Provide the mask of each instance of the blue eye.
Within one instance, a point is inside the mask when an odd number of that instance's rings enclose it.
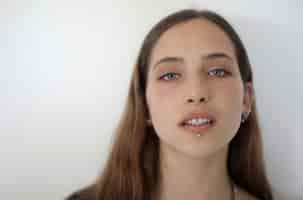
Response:
[[[214,74],[218,77],[225,77],[231,74],[227,71],[221,68],[217,68],[217,69],[212,70],[208,73],[213,74]],[[168,72],[170,73],[167,73],[163,75],[159,78],[159,80],[163,80],[168,81],[175,80],[178,78],[175,76],[180,76],[179,74],[172,72]]]
[[[211,71],[210,70],[210,74],[211,72],[218,72],[219,70],[219,74],[220,75],[216,75],[220,77],[224,77],[230,74],[229,73],[229,72],[223,69],[215,69]],[[217,74],[218,74],[218,73],[215,73]]]
[[[162,79],[166,81],[172,80],[176,80],[175,79],[171,79],[171,78],[177,76],[175,75],[179,75],[178,74],[170,72],[168,73],[167,73],[160,77],[159,79]]]

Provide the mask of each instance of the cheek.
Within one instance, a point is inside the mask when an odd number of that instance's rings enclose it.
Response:
[[[241,106],[241,103],[243,99],[243,87],[240,80],[235,79],[233,80],[227,81],[223,84],[220,84],[220,87],[218,88],[217,89],[216,95],[220,95],[220,98],[225,99],[226,103],[230,104],[230,106]]]
[[[154,85],[153,86],[153,87],[148,88],[147,91],[147,97],[148,105],[150,113],[154,126],[155,129],[157,133],[161,133],[161,135],[164,133],[170,132],[170,127],[175,118],[175,116],[177,112],[175,108],[177,103],[175,94],[172,88],[162,87],[161,88]]]
[[[243,94],[240,88],[238,87],[232,86],[234,87],[226,87],[226,89],[221,92],[222,97],[221,97],[226,103],[227,104],[232,108],[233,107],[240,107],[243,99]]]
[[[221,101],[218,105],[222,107],[217,109],[223,111],[222,114],[226,115],[225,119],[229,120],[229,123],[236,125],[237,125],[240,119],[242,109],[243,95],[242,89],[240,85],[238,84],[234,84],[229,87],[225,87],[225,89],[221,91],[220,96],[221,97],[217,99]]]
[[[167,85],[158,83],[152,83],[150,87],[146,90],[148,90],[147,93],[149,97],[150,103],[155,107],[165,107],[170,105],[174,102],[173,98],[174,100],[176,93],[175,91],[177,88],[171,84],[169,85],[168,83]]]

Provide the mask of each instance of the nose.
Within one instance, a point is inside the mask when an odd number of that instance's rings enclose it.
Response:
[[[187,98],[186,102],[189,103],[193,103],[198,102],[198,103],[202,102],[206,102],[209,101],[205,98],[207,97],[202,97],[196,100],[195,98],[189,97],[191,98]]]
[[[200,79],[193,80],[192,78],[191,83],[193,84],[188,84],[187,87],[189,87],[185,90],[189,92],[189,94],[187,94],[186,99],[185,98],[186,103],[190,103],[199,104],[204,102],[205,103],[209,101],[209,91],[206,82],[201,81],[201,77]]]

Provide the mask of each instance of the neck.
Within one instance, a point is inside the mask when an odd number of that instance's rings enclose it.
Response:
[[[181,200],[187,199],[194,200],[232,200],[232,189],[231,180],[228,175],[227,166],[227,159],[228,147],[223,148],[219,151],[206,157],[193,157],[174,151],[168,147],[164,147],[160,145],[160,178],[159,187],[157,190],[157,199],[162,200],[170,200],[168,199]]]

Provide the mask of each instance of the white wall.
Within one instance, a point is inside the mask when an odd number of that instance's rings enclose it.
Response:
[[[165,0],[141,1],[137,0],[117,1],[85,0],[0,0],[0,159],[0,199],[43,199],[48,200],[61,199],[69,193],[89,183],[97,176],[105,161],[113,130],[121,113],[125,101],[132,67],[144,36],[155,23],[167,14],[182,8],[207,8],[215,10],[226,17],[238,31],[247,48],[254,71],[258,106],[264,137],[266,162],[269,174],[277,199],[303,199],[303,170],[302,124],[300,116],[303,112],[302,105],[303,100],[302,89],[303,64],[302,57],[302,33],[303,5],[302,1],[246,1],[242,0],[224,1],[207,0],[203,1]]]

